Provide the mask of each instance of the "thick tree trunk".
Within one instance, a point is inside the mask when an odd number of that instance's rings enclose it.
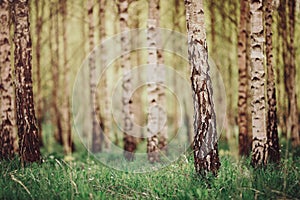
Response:
[[[272,4],[272,0],[267,0],[266,5],[265,17],[266,31],[266,51],[267,73],[268,73],[267,80],[267,92],[268,110],[267,117],[268,115],[267,128],[267,134],[269,149],[269,159],[273,162],[277,163],[280,161],[279,142],[277,126],[277,116],[276,99],[276,95],[275,80],[273,63],[272,58],[273,60],[273,56],[272,49],[273,51],[272,30],[273,19],[272,16],[273,11]]]
[[[67,0],[61,0],[60,4],[61,8],[62,20],[62,24],[63,46],[63,81],[62,83],[64,87],[62,97],[63,95],[62,102],[62,135],[64,152],[66,155],[70,155],[74,149],[74,144],[72,140],[71,127],[71,119],[70,102],[70,98],[69,73],[70,69],[67,57],[67,4]]]
[[[209,171],[216,175],[220,165],[218,154],[218,138],[216,126],[216,117],[214,109],[212,83],[209,73],[210,71],[210,67],[208,63],[208,53],[206,40],[205,23],[203,1],[201,0],[188,0],[185,2],[186,8],[186,13],[188,36],[188,50],[189,60],[192,70],[191,78],[194,106],[194,130],[195,134],[194,143],[194,163],[197,174],[206,175]]]
[[[247,57],[247,15],[249,11],[248,7],[248,0],[240,0],[240,22],[239,26],[238,45],[238,56],[239,78],[238,101],[238,116],[239,138],[239,154],[242,156],[248,156],[250,152],[251,146],[249,141],[248,132],[248,116],[247,112],[248,110],[247,105],[248,91],[248,80]]]
[[[267,164],[268,156],[268,149],[266,129],[265,96],[265,81],[264,58],[264,32],[263,17],[262,0],[252,1],[250,5],[251,19],[251,62],[252,68],[251,72],[252,90],[253,95],[252,106],[252,129],[253,133],[252,154],[252,165],[256,167]]]
[[[36,124],[36,120],[33,100],[32,77],[31,71],[32,69],[31,63],[32,55],[30,31],[29,18],[29,7],[28,0],[17,0],[13,2],[14,6],[13,12],[15,25],[14,37],[15,49],[15,65],[16,87],[16,99],[17,121],[19,141],[19,152],[22,164],[29,162],[40,162],[41,158],[39,146],[39,142],[38,129]]]
[[[10,37],[10,4],[8,0],[4,0],[0,2],[0,22],[1,26],[0,31],[0,89],[0,112],[1,116],[0,125],[0,159],[9,159],[13,158],[14,154],[14,140],[15,142],[14,133],[14,128],[16,124],[15,120],[14,107],[14,90],[12,76],[12,70],[10,56],[11,52]]]
[[[289,55],[289,58],[288,65],[285,65],[284,71],[285,77],[285,85],[288,96],[288,130],[291,134],[292,146],[295,147],[299,147],[300,145],[299,128],[299,120],[297,103],[296,84],[296,59],[294,39],[295,39],[295,20],[296,0],[289,0],[288,2],[289,18],[289,39],[288,44],[287,47]],[[287,40],[288,40],[287,38],[283,38]]]
[[[128,12],[129,0],[120,0],[118,4],[119,17],[121,33],[121,47],[122,51],[121,60],[121,67],[123,71],[123,94],[122,99],[123,107],[122,114],[123,112],[124,130],[124,157],[129,161],[133,161],[134,157],[134,153],[136,149],[136,138],[132,136],[133,121],[133,114],[132,110],[133,100],[131,96],[132,89],[130,67],[130,55],[128,51],[130,43],[128,36],[126,32],[129,31],[128,20]]]
[[[42,22],[44,13],[45,1],[45,0],[39,1],[41,0],[35,0],[35,4],[36,14],[35,18],[36,20],[36,52],[35,50],[36,56],[36,70],[37,94],[37,121],[39,132],[39,136],[40,146],[43,146],[42,131],[42,122],[43,118],[42,111],[43,106],[42,103],[42,88],[41,69],[41,52],[42,32],[43,24]],[[41,2],[41,4],[38,3]]]
[[[90,101],[91,107],[92,129],[92,150],[94,153],[101,152],[103,149],[103,132],[102,127],[103,129],[102,122],[99,116],[99,111],[100,111],[98,98],[97,85],[96,69],[95,56],[95,52],[93,51],[94,47],[94,25],[93,14],[94,2],[93,0],[89,0],[88,2],[88,6],[89,30],[89,49],[91,53],[89,57],[89,66],[90,88]]]

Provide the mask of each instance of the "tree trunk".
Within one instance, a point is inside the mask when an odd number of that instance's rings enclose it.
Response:
[[[149,0],[149,10],[148,17],[147,30],[148,54],[148,65],[149,63],[148,81],[153,83],[148,83],[148,92],[149,108],[148,112],[147,135],[147,146],[148,160],[153,163],[153,162],[157,162],[160,160],[159,153],[159,134],[158,136],[159,128],[159,116],[157,110],[159,107],[159,87],[157,81],[157,77],[159,73],[158,70],[158,53],[156,44],[157,42],[157,27],[156,29],[157,23],[157,12],[158,0]]]
[[[0,89],[0,112],[1,116],[0,125],[0,159],[9,159],[13,158],[14,154],[14,140],[15,142],[14,133],[14,128],[16,124],[15,120],[14,107],[14,90],[12,76],[12,70],[10,56],[11,51],[10,38],[10,4],[8,0],[4,0],[0,2],[0,22],[1,26],[0,31]]]
[[[238,56],[239,78],[238,101],[238,116],[239,138],[239,154],[242,156],[248,156],[251,148],[248,135],[248,116],[247,112],[248,110],[247,105],[248,91],[248,84],[247,53],[247,15],[249,11],[248,8],[248,0],[240,0],[240,22],[239,26],[238,45]]]
[[[42,88],[41,69],[41,52],[42,32],[43,24],[42,22],[44,13],[45,1],[45,0],[39,1],[41,0],[35,0],[36,18],[35,16],[36,22],[36,52],[35,50],[36,56],[36,69],[37,69],[36,73],[37,91],[37,121],[39,132],[39,136],[40,146],[43,146],[42,131],[42,122],[43,118],[42,111],[43,106],[42,103]],[[41,2],[41,5],[38,3]],[[40,9],[41,6],[41,11]]]
[[[104,146],[106,149],[110,149],[110,134],[111,120],[111,116],[109,104],[109,93],[107,75],[107,71],[103,72],[105,73],[103,77],[102,76],[103,84],[103,90],[102,95],[104,99],[104,115],[103,119],[104,131]],[[105,12],[107,0],[100,0],[99,3],[99,27],[100,25],[99,34],[99,42],[103,41],[106,36],[105,19]],[[105,68],[104,64],[106,63],[106,55],[104,47],[101,44],[101,66]]]
[[[90,101],[91,107],[92,129],[92,152],[97,153],[102,151],[103,149],[103,138],[102,121],[100,121],[99,112],[100,111],[98,99],[97,84],[96,69],[95,56],[95,51],[93,51],[95,45],[94,44],[94,27],[93,12],[94,2],[93,0],[89,0],[88,2],[88,6],[89,30],[89,49],[91,53],[89,57],[89,63],[90,91]]]
[[[118,4],[119,17],[121,33],[121,48],[122,52],[121,59],[121,67],[123,71],[123,94],[122,99],[123,107],[122,114],[123,112],[124,130],[124,157],[129,161],[133,161],[134,157],[134,153],[136,149],[136,138],[132,136],[133,121],[133,114],[132,110],[133,100],[131,96],[132,86],[131,82],[130,65],[130,54],[128,53],[130,42],[128,36],[126,32],[129,31],[128,22],[128,12],[129,0],[120,0]]]
[[[277,126],[277,116],[276,99],[276,95],[275,80],[273,62],[272,63],[273,56],[272,49],[273,51],[272,30],[273,19],[272,16],[273,11],[272,4],[272,0],[267,0],[266,5],[265,17],[266,33],[266,52],[267,72],[268,76],[267,77],[267,92],[268,110],[267,117],[268,115],[267,126],[267,134],[269,149],[269,159],[273,162],[277,163],[280,161],[279,142]]]
[[[165,89],[163,85],[165,81],[165,73],[166,75],[165,68],[163,65],[164,63],[163,50],[157,48],[157,57],[158,69],[157,73],[158,81],[157,80],[158,86],[158,105],[159,103],[161,110],[162,108],[162,112],[159,113],[159,121],[158,119],[160,131],[159,134],[159,139],[158,146],[160,150],[166,154],[167,152],[168,127],[167,121],[166,102]],[[157,35],[156,39],[157,44],[161,44],[162,42],[162,35],[159,34],[159,30],[158,29],[160,26],[160,0],[153,0],[151,1],[156,1],[155,14],[155,16],[153,16],[156,21],[156,29]]]
[[[22,164],[29,162],[40,162],[41,158],[39,146],[39,142],[38,129],[36,124],[36,120],[33,100],[32,77],[31,71],[32,69],[31,63],[32,55],[30,30],[29,21],[29,7],[28,0],[14,0],[14,6],[13,13],[15,25],[14,37],[15,49],[15,65],[16,87],[16,99],[17,121],[19,141],[19,152],[21,159]]]
[[[62,135],[64,152],[66,155],[70,155],[74,149],[74,144],[72,140],[71,127],[71,119],[70,102],[70,98],[69,73],[70,69],[67,57],[67,25],[67,0],[61,0],[60,2],[62,18],[62,24],[63,46],[63,81],[62,83],[64,87],[63,86],[63,90],[62,97],[63,95],[62,104]]]
[[[50,14],[49,19],[50,17],[49,36],[49,41],[50,57],[52,69],[51,72],[53,85],[52,86],[52,115],[51,117],[52,123],[54,130],[54,135],[55,139],[59,144],[63,145],[62,131],[61,116],[60,111],[58,105],[59,96],[58,95],[58,88],[60,88],[59,64],[59,32],[58,21],[59,23],[57,11],[58,10],[54,2],[50,2]],[[57,25],[54,27],[55,23]]]
[[[193,147],[194,147],[194,163],[197,174],[206,175],[209,171],[216,175],[220,165],[218,154],[218,138],[216,126],[216,117],[214,109],[213,95],[212,84],[210,76],[210,67],[208,61],[208,52],[206,40],[205,23],[203,0],[185,0],[188,37],[188,50],[189,60],[192,70],[191,78],[194,107],[194,129],[195,135]]]
[[[252,154],[252,165],[255,167],[267,164],[268,154],[268,149],[266,129],[265,108],[265,80],[264,59],[264,55],[263,51],[264,47],[264,31],[262,6],[262,0],[252,1],[250,5],[251,19],[251,62],[252,68],[251,72],[252,90],[253,95],[252,104],[252,129],[253,133]]]
[[[289,41],[287,38],[283,38],[287,40],[288,40],[287,49],[288,49],[289,57],[288,65],[285,65],[284,72],[285,81],[285,85],[288,97],[288,130],[291,134],[292,145],[294,148],[300,146],[299,127],[298,123],[299,123],[298,109],[297,105],[296,82],[295,77],[296,79],[296,68],[295,55],[296,57],[295,50],[295,46],[294,42],[295,34],[295,16],[296,4],[296,0],[289,0],[288,2],[289,18]]]

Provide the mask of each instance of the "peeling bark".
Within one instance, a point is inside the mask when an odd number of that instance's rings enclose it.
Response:
[[[15,120],[14,107],[14,90],[12,76],[12,70],[10,56],[11,52],[10,37],[10,4],[8,0],[4,0],[0,2],[0,22],[1,26],[0,31],[0,112],[1,116],[0,125],[0,159],[10,159],[14,157],[14,140],[15,142],[14,133],[14,128],[16,124]]]
[[[216,177],[220,164],[218,153],[218,145],[217,138],[218,140],[216,125],[216,117],[214,109],[213,95],[212,84],[210,76],[210,67],[208,63],[208,52],[206,40],[205,23],[203,0],[185,0],[188,37],[188,48],[189,62],[191,66],[191,80],[194,104],[194,132],[195,134],[193,148],[194,146],[194,164],[197,173],[204,176],[211,171]]]
[[[12,4],[14,4],[13,13],[13,17],[15,25],[14,35],[15,51],[14,53],[15,57],[15,65],[16,87],[16,99],[17,121],[19,141],[19,152],[21,159],[22,164],[29,162],[40,162],[41,158],[39,146],[39,139],[34,107],[32,83],[32,67],[31,63],[32,57],[32,46],[30,33],[29,12],[29,7],[28,0],[17,0]]]
[[[251,19],[251,80],[252,84],[251,87],[253,95],[252,104],[252,130],[253,134],[252,151],[252,160],[251,164],[255,167],[265,165],[267,164],[269,146],[267,142],[266,126],[265,95],[265,81],[264,58],[264,36],[263,13],[263,7],[262,0],[258,0],[256,1],[251,1],[250,7]]]
[[[272,63],[273,56],[272,49],[273,51],[272,30],[273,19],[272,16],[273,11],[272,4],[272,0],[267,0],[266,3],[265,17],[266,33],[266,50],[267,74],[268,72],[267,81],[267,92],[268,110],[267,117],[268,115],[267,128],[267,134],[269,149],[268,153],[270,161],[277,163],[280,161],[279,142],[277,126],[277,116],[276,99],[276,95],[275,80],[273,62]]]

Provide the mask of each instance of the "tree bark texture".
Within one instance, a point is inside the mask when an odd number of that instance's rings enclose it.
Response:
[[[252,65],[251,74],[251,80],[252,84],[251,86],[253,95],[252,104],[252,131],[253,135],[252,150],[252,165],[255,167],[267,164],[268,156],[268,147],[266,129],[266,122],[265,99],[265,80],[264,57],[264,35],[263,12],[263,7],[262,0],[256,1],[251,1],[250,7],[251,19],[251,67]]]
[[[13,158],[14,154],[14,140],[15,142],[14,133],[14,128],[16,124],[15,120],[14,107],[14,90],[12,76],[12,70],[10,57],[11,53],[10,36],[10,4],[8,0],[4,0],[0,2],[0,25],[1,23],[0,32],[0,104],[0,112],[1,116],[0,125],[0,159],[9,159]]]
[[[216,175],[220,165],[218,153],[218,138],[216,126],[216,117],[214,109],[213,94],[212,84],[209,72],[210,72],[210,67],[208,63],[208,52],[206,40],[205,23],[203,0],[185,0],[188,37],[188,50],[189,60],[191,67],[191,80],[194,105],[194,132],[195,134],[193,148],[194,146],[194,163],[197,174],[205,175],[210,172]]]
[[[13,11],[13,17],[15,25],[14,35],[15,51],[14,53],[15,57],[16,94],[16,104],[17,122],[19,141],[19,152],[22,164],[29,162],[40,162],[41,158],[39,146],[39,139],[34,107],[32,81],[32,66],[31,62],[32,58],[32,45],[30,33],[29,12],[29,7],[28,0],[17,0],[13,2],[14,6]]]

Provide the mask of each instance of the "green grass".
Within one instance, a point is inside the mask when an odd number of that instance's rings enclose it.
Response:
[[[300,166],[299,157],[293,159],[283,160],[279,167],[276,167],[271,165],[267,168],[254,170],[249,164],[249,160],[236,161],[229,156],[221,156],[222,167],[217,178],[209,177],[205,180],[198,177],[194,171],[192,157],[188,155],[188,160],[184,159],[180,159],[167,167],[155,172],[139,174],[128,173],[114,170],[106,167],[96,161],[81,151],[74,154],[74,161],[70,162],[65,162],[62,155],[58,154],[48,154],[44,153],[44,163],[40,165],[36,164],[21,168],[17,158],[10,162],[6,161],[2,161],[0,165],[1,176],[0,179],[0,199],[274,199],[281,198],[293,199],[300,198],[299,168]]]

